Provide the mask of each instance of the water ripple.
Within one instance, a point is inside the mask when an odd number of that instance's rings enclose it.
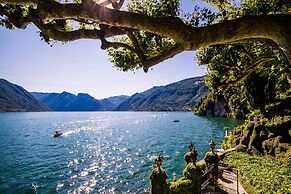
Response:
[[[2,158],[0,165],[0,193],[105,193],[143,193],[145,189],[149,187],[148,175],[156,157],[161,153],[165,159],[163,165],[171,175],[174,171],[181,177],[184,164],[183,157],[189,142],[194,142],[201,158],[208,148],[208,141],[213,138],[220,143],[224,134],[223,127],[237,124],[236,120],[196,117],[189,113],[159,113],[141,112],[137,113],[123,112],[101,112],[99,113],[46,113],[0,114],[0,137],[5,137],[0,139],[0,154]],[[65,132],[61,138],[52,138],[54,130]],[[172,119],[179,119],[180,123],[173,123]]]

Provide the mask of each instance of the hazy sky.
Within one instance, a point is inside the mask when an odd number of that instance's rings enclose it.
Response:
[[[187,78],[205,74],[205,67],[198,67],[195,62],[194,52],[185,52],[161,63],[153,67],[147,74],[140,70],[135,73],[131,72],[122,72],[113,67],[109,60],[106,51],[100,49],[100,40],[79,40],[64,45],[60,43],[56,44],[52,47],[41,41],[36,28],[30,25],[26,30],[6,30],[0,26],[0,77],[23,87],[28,91],[47,92],[58,92],[67,91],[75,94],[80,93],[88,93],[98,99],[121,94],[129,95],[143,91],[157,85],[164,85]]]

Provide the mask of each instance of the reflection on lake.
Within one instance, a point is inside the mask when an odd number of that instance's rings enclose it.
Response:
[[[176,112],[48,112],[46,113],[0,113],[0,154],[1,158],[0,169],[0,193],[125,193],[142,193],[149,184],[148,176],[153,165],[152,157],[161,154],[166,158],[163,164],[169,175],[176,171],[178,178],[182,176],[182,170],[185,165],[183,157],[189,143],[193,142],[199,154],[200,160],[208,149],[208,140],[213,139],[217,142],[221,143],[224,136],[223,126],[232,127],[242,122],[234,119],[198,117],[190,113]],[[61,138],[53,138],[52,134],[56,129],[64,132]],[[181,122],[171,122],[176,119]]]

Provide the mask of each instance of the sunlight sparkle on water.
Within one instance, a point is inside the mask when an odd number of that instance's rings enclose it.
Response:
[[[154,163],[154,158],[161,154],[165,159],[163,165],[169,175],[176,171],[178,177],[182,175],[182,171],[185,165],[182,157],[187,150],[188,142],[194,142],[195,146],[199,153],[200,159],[208,149],[208,143],[211,138],[220,143],[224,136],[223,126],[232,127],[238,123],[234,120],[196,117],[191,113],[176,113],[124,112],[64,113],[46,113],[0,114],[1,127],[0,136],[6,138],[1,138],[0,147],[2,162],[6,164],[5,168],[0,165],[0,178],[9,188],[13,188],[13,192],[0,184],[0,193],[44,193],[56,191],[60,193],[141,193],[149,187],[148,175]],[[56,129],[64,133],[60,138],[53,138],[52,134]],[[173,119],[179,119],[180,123],[172,123]]]

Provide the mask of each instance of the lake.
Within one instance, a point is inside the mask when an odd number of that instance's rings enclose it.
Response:
[[[164,156],[163,166],[167,171],[170,181],[175,170],[178,178],[182,176],[182,171],[185,166],[184,155],[188,150],[188,143],[193,142],[198,153],[198,158],[201,159],[208,149],[208,144],[211,139],[220,144],[224,137],[224,127],[233,127],[242,123],[242,120],[228,119],[224,118],[196,117],[193,113],[177,112],[46,112],[42,113],[0,113],[0,193],[105,193],[143,193],[145,188],[149,187],[149,180],[148,176],[154,163],[153,158],[160,154]],[[65,133],[59,138],[53,138],[52,134],[56,129]],[[175,119],[181,122],[171,122]]]

